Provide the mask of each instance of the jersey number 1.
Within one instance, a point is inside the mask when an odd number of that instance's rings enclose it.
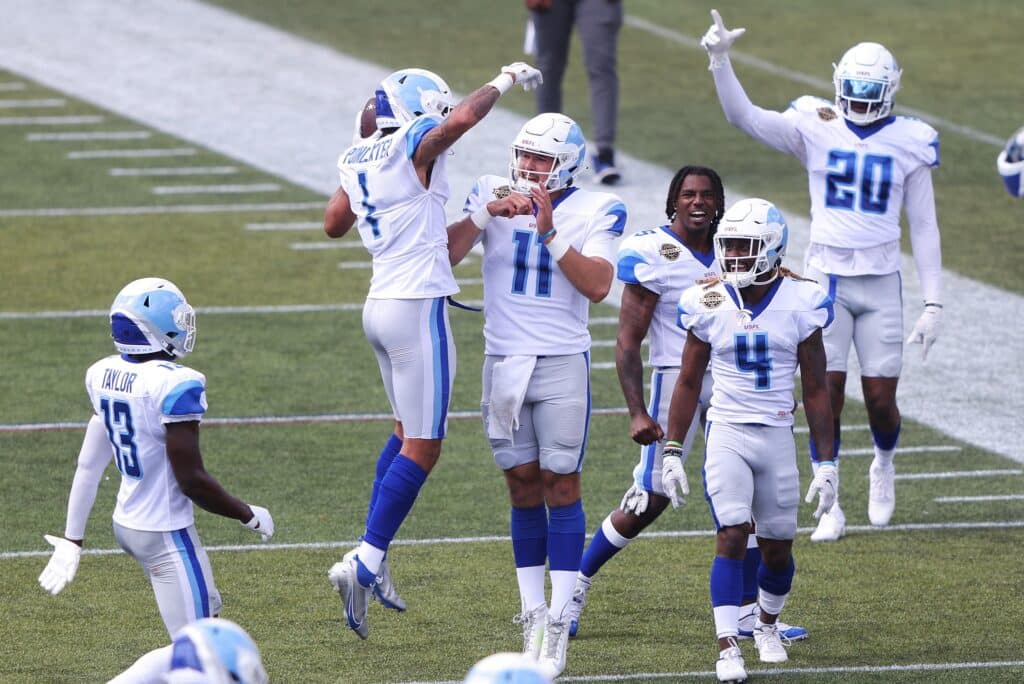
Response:
[[[141,479],[142,471],[139,461],[130,405],[124,401],[111,400],[102,396],[100,404],[109,440],[113,447],[116,467],[124,476],[134,479]]]

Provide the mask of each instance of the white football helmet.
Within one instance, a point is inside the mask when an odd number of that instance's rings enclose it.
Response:
[[[170,669],[163,680],[168,684],[266,684],[269,680],[261,660],[258,648],[246,631],[233,622],[219,618],[203,618],[187,625],[173,636]]]
[[[889,116],[892,110],[894,95],[899,88],[902,71],[891,53],[879,43],[862,42],[849,49],[834,67],[835,102],[844,117],[853,124],[868,125]]]
[[[524,151],[553,158],[554,162],[544,186],[551,192],[562,189],[571,185],[584,162],[586,151],[585,143],[581,128],[569,117],[555,113],[543,113],[526,122],[511,145],[509,173],[509,181],[515,191],[526,194],[534,183],[522,177],[524,171],[519,168],[519,152]],[[531,171],[531,174],[544,176]]]
[[[462,684],[551,684],[552,680],[540,666],[537,661],[522,653],[503,652],[491,655],[484,658],[475,664],[464,679]]]
[[[378,130],[397,128],[423,115],[434,115],[445,117],[456,104],[450,88],[440,76],[429,71],[416,68],[406,68],[392,73],[380,83],[375,93],[376,118]]]
[[[713,239],[715,256],[722,270],[722,279],[738,288],[770,283],[778,276],[778,269],[785,255],[788,242],[788,227],[782,214],[771,202],[756,197],[735,202],[725,213],[719,223],[717,231]],[[726,256],[726,246],[732,240],[747,240],[750,248],[742,250],[743,256]]]
[[[111,334],[119,352],[133,355],[164,352],[176,357],[182,357],[193,350],[196,336],[195,313],[180,290],[171,282],[162,278],[150,277],[136,280],[125,286],[117,295],[110,309]]]
[[[1006,145],[997,157],[997,168],[1009,193],[1015,197],[1024,198],[1024,127],[1022,127],[1008,140]]]

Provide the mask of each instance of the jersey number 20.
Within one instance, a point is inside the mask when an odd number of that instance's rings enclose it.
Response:
[[[892,171],[893,159],[887,156],[867,154],[861,159],[854,151],[830,150],[828,158],[828,168],[833,170],[826,175],[826,206],[834,209],[857,210],[872,214],[883,214],[887,212],[892,181]]]
[[[125,476],[134,479],[140,479],[142,475],[141,465],[139,461],[130,405],[126,401],[111,400],[106,397],[102,397],[100,403],[109,440],[113,447],[116,467]]]

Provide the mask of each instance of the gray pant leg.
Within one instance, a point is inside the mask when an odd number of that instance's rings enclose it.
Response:
[[[576,12],[576,20],[583,48],[584,63],[587,73],[593,125],[592,138],[599,150],[614,149],[616,133],[619,88],[616,63],[618,35],[623,21],[622,1],[617,0],[581,0]]]
[[[555,0],[550,9],[543,11],[531,11],[531,18],[535,29],[536,65],[542,72],[544,82],[536,90],[537,113],[562,112],[562,83],[568,60],[568,53],[577,0]]]

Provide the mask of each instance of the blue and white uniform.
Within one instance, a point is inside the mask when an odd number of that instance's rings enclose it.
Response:
[[[744,309],[733,287],[722,282],[695,286],[684,292],[679,303],[679,324],[711,347],[710,367],[714,383],[706,430],[705,489],[717,527],[740,525],[756,519],[758,537],[787,540],[795,538],[799,497],[799,476],[792,430],[794,377],[798,366],[798,346],[820,328],[826,328],[832,317],[832,302],[828,295],[813,282],[780,276],[759,303]]]
[[[221,605],[221,597],[214,583],[209,560],[195,529],[193,503],[181,491],[166,453],[166,424],[201,420],[207,409],[204,374],[171,361],[153,360],[139,363],[126,356],[112,355],[93,364],[87,371],[85,383],[95,415],[104,425],[115,464],[122,477],[113,518],[115,536],[122,548],[140,563],[150,580],[166,627],[171,634],[196,619],[218,615]],[[72,538],[82,538],[85,530],[69,529],[66,533]],[[76,524],[69,514],[69,526]]]
[[[389,136],[375,136],[359,141],[343,153],[338,162],[341,185],[348,196],[362,242],[372,256],[373,273],[363,313],[363,328],[377,357],[386,390],[397,420],[402,422],[406,438],[441,439],[446,433],[448,405],[454,380],[456,359],[445,299],[459,291],[448,259],[445,204],[449,195],[444,154],[435,159],[427,188],[422,186],[411,158],[425,135],[441,123],[441,118],[422,116],[402,126]]]
[[[483,257],[485,362],[483,372],[482,411],[497,465],[504,470],[539,459],[542,467],[557,473],[575,473],[581,468],[590,412],[589,364],[590,336],[588,326],[590,301],[572,285],[539,239],[534,215],[509,218],[492,217],[482,230]],[[598,257],[613,264],[614,242],[623,233],[627,209],[615,195],[569,187],[553,203],[553,224],[560,235],[585,257]],[[467,214],[510,191],[506,178],[490,175],[479,178],[463,207]],[[507,430],[513,423],[519,427],[513,433]]]
[[[658,295],[647,336],[649,344],[648,364],[651,368],[651,393],[647,411],[665,430],[671,397],[680,369],[681,356],[686,337],[685,331],[678,326],[678,302],[683,291],[700,281],[719,274],[720,268],[712,250],[702,253],[691,251],[666,225],[658,228],[639,231],[626,238],[619,247],[616,271],[617,278],[624,283],[638,285]],[[633,471],[634,483],[651,492],[665,496],[661,481],[663,443],[659,441],[641,447],[640,461]],[[689,453],[700,419],[698,411],[684,441],[683,451]],[[702,386],[701,405],[707,407],[712,384],[709,369]]]

